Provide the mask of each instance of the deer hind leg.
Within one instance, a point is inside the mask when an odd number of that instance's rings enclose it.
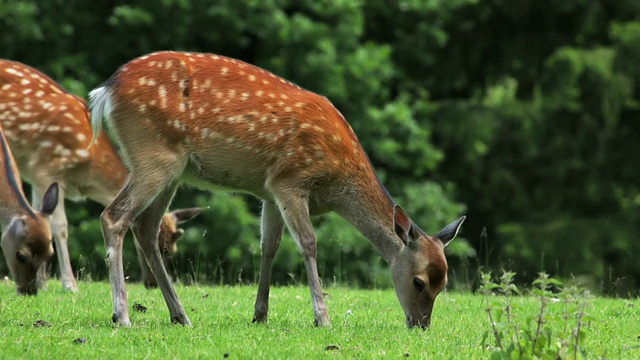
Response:
[[[148,289],[153,289],[158,287],[156,279],[147,262],[140,244],[138,239],[136,235],[134,235],[135,241],[135,247],[137,256],[141,271],[142,279],[144,286]]]
[[[64,290],[75,292],[79,289],[72,269],[68,245],[68,224],[64,206],[64,197],[61,189],[57,206],[52,215],[51,222],[53,234],[56,250],[62,285]]]
[[[164,262],[161,255],[157,240],[162,219],[175,193],[177,186],[177,182],[173,182],[160,193],[153,201],[135,220],[132,228],[149,267],[158,285],[161,290],[170,312],[172,322],[185,325],[191,326],[191,323],[173,287],[171,279],[166,270]]]
[[[322,327],[327,327],[331,326],[325,301],[322,293],[322,289],[318,272],[316,259],[317,251],[317,245],[316,236],[312,226],[309,212],[307,196],[299,194],[287,187],[276,196],[276,201],[288,229],[299,247],[304,259],[305,268],[309,283],[314,311],[315,321],[315,325]]]
[[[128,180],[111,204],[106,207],[101,216],[102,229],[106,247],[110,281],[112,286],[113,306],[113,315],[112,320],[124,326],[130,326],[123,267],[122,250],[124,236],[134,220],[159,195],[165,196],[165,191],[183,170],[186,163],[186,158],[168,150],[163,151],[157,144],[153,144],[159,150],[150,156],[145,153],[139,153],[139,158],[129,156],[131,171]],[[138,238],[144,251],[144,239]],[[140,221],[146,219],[148,215],[143,215]],[[159,221],[156,225],[156,233],[159,226]],[[146,254],[148,262],[150,254]],[[168,156],[161,156],[164,152]],[[149,146],[154,147],[149,144],[144,145]]]
[[[55,244],[55,251],[57,255],[62,285],[64,290],[75,292],[77,291],[77,283],[72,269],[68,246],[68,223],[64,206],[65,197],[64,196],[64,187],[59,187],[59,192],[58,203],[51,217],[50,222],[52,230],[53,239]],[[53,181],[46,182],[41,181],[32,187],[32,204],[34,208],[40,209],[43,193]],[[47,264],[43,264],[38,270],[37,279],[39,289],[46,289],[47,273]]]
[[[265,200],[263,204],[261,220],[261,261],[258,290],[255,305],[255,310],[253,322],[266,322],[268,315],[270,284],[272,267],[272,263],[278,249],[282,235],[284,226],[284,222],[276,204]]]

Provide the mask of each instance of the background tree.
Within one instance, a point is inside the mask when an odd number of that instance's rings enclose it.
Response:
[[[640,3],[634,0],[604,1],[568,0],[404,0],[318,0],[221,0],[103,1],[99,2],[12,0],[0,2],[0,56],[25,63],[44,71],[80,97],[109,77],[122,63],[155,50],[182,50],[211,52],[235,57],[265,68],[329,98],[350,122],[391,194],[431,234],[461,213],[469,214],[461,238],[450,245],[451,287],[473,286],[477,267],[505,267],[518,272],[523,282],[543,269],[558,277],[576,276],[606,294],[636,295],[640,278],[640,267],[633,257],[639,250],[640,171],[632,160],[640,133],[639,113]],[[172,207],[205,205],[211,208],[188,225],[172,270],[183,279],[229,283],[255,281],[259,254],[258,224],[259,202],[249,197],[182,188]],[[387,286],[390,279],[378,254],[356,231],[334,215],[318,219],[319,259],[323,279],[367,286]],[[97,279],[105,277],[104,251],[98,219],[102,207],[90,202],[69,207],[71,249],[77,270]],[[280,284],[304,278],[301,258],[291,239],[284,240],[275,264],[274,280]],[[125,261],[133,278],[139,275],[131,241]]]

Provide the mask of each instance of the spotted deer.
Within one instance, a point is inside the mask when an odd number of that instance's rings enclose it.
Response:
[[[17,293],[21,295],[36,295],[38,290],[37,283],[43,280],[38,278],[38,270],[54,254],[49,218],[56,208],[58,201],[58,184],[54,183],[49,186],[43,197],[40,210],[35,210],[28,202],[23,192],[19,172],[7,141],[0,128],[0,166],[3,170],[0,174],[0,225],[3,230],[0,243],[5,260],[17,287]]]
[[[51,222],[63,289],[77,291],[77,283],[72,270],[68,248],[68,225],[64,207],[64,199],[79,200],[85,198],[92,199],[106,206],[112,201],[125,182],[128,172],[105,133],[97,134],[92,147],[87,149],[93,137],[87,106],[83,99],[67,92],[47,75],[22,63],[0,59],[0,121],[14,154],[18,166],[24,179],[32,185],[32,201],[36,204],[51,182],[58,182],[60,195]],[[201,209],[193,208],[174,211],[165,216],[159,238],[166,255],[172,255],[175,251],[175,242],[183,231],[176,227],[177,223],[187,220],[196,215]],[[154,287],[156,282],[141,252],[138,257],[143,274],[143,281],[147,287]],[[46,277],[46,267],[42,266],[42,277]]]
[[[94,134],[100,133],[103,121],[108,121],[132,172],[123,188],[101,215],[113,295],[113,321],[130,327],[122,260],[123,238],[127,228],[132,224],[148,263],[157,279],[169,309],[172,323],[191,324],[163,266],[153,235],[180,182],[206,189],[227,189],[253,194],[263,200],[261,224],[261,262],[258,288],[253,322],[267,321],[271,268],[285,224],[302,253],[311,293],[316,326],[331,326],[322,291],[316,261],[316,238],[310,217],[332,211],[338,213],[363,233],[380,252],[390,267],[397,294],[409,327],[429,327],[434,300],[447,284],[447,263],[443,248],[455,237],[465,217],[455,220],[434,236],[427,236],[393,201],[378,177],[352,129],[341,114],[326,98],[305,90],[269,72],[241,61],[219,55],[168,51],[154,53],[137,58],[119,68],[111,78],[90,93]]]

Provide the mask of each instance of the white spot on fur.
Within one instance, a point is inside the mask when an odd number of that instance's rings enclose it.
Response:
[[[166,108],[167,106],[167,91],[164,85],[160,85],[158,89],[158,94],[159,92],[161,106],[162,108]]]
[[[18,129],[24,131],[31,131],[36,130],[40,128],[40,124],[38,123],[24,123],[18,125]]]
[[[79,141],[84,142],[87,138],[85,134],[80,133],[76,135],[76,137]]]
[[[23,78],[20,82],[21,85],[29,85],[30,83],[31,82],[27,79],[25,79]]]
[[[65,157],[70,155],[71,153],[71,151],[60,144],[57,144],[53,152],[54,154],[61,155]]]
[[[75,151],[76,155],[83,158],[89,157],[89,152],[87,150],[83,149],[80,149]]]
[[[11,68],[9,68],[5,69],[6,72],[17,76],[20,77],[21,77],[25,75],[21,72],[15,69]]]

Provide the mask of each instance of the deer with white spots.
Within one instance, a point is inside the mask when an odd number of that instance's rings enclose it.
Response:
[[[173,322],[190,326],[190,321],[179,300],[164,267],[153,235],[180,182],[207,189],[227,189],[253,194],[263,200],[261,227],[261,265],[253,322],[267,321],[271,268],[285,224],[302,253],[310,288],[316,326],[331,326],[322,291],[316,261],[316,238],[310,217],[331,211],[338,213],[362,232],[380,252],[390,267],[396,290],[409,327],[429,327],[434,300],[447,284],[447,263],[443,247],[456,236],[464,217],[453,222],[434,236],[427,236],[393,201],[381,183],[353,131],[341,114],[326,98],[305,90],[264,70],[241,61],[213,54],[174,52],[158,52],[138,58],[124,65],[105,83],[90,93],[94,134],[99,132],[104,120],[110,125],[131,171],[125,186],[100,216],[106,244],[114,309],[112,320],[130,327],[122,260],[123,236],[130,225],[138,230],[140,245],[164,295]]]
[[[23,192],[19,172],[6,138],[0,128],[0,188],[0,225],[3,231],[0,244],[6,262],[17,287],[17,293],[21,295],[36,295],[38,290],[38,282],[43,281],[38,275],[38,269],[50,259],[54,252],[49,219],[58,203],[58,184],[54,183],[49,186],[40,202],[42,205],[40,210],[35,210],[28,202]]]
[[[87,197],[106,206],[112,201],[125,182],[128,172],[105,133],[97,134],[92,147],[87,149],[93,137],[87,106],[83,99],[68,93],[47,75],[22,63],[0,59],[0,124],[4,130],[24,180],[32,184],[32,201],[36,206],[50,183],[58,182],[60,195],[57,206],[51,218],[51,222],[63,289],[77,291],[77,283],[72,270],[68,248],[68,225],[64,207],[64,199],[80,200]],[[177,223],[187,220],[198,214],[201,208],[179,210],[166,214],[158,240],[165,256],[175,253],[175,243],[182,233],[182,229],[177,228]],[[156,282],[141,252],[138,256],[145,285],[150,288],[156,286]],[[46,278],[46,266],[42,265],[41,276]]]

